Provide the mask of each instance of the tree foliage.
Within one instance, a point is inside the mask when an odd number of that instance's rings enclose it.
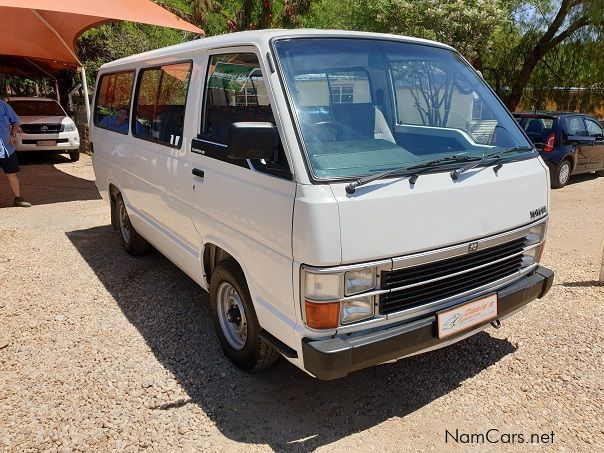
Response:
[[[544,57],[563,43],[567,42],[584,32],[593,38],[585,41],[589,42],[599,35],[604,25],[604,0],[532,0],[519,3],[516,9],[513,24],[519,36],[515,45],[507,47],[507,52],[502,52],[500,59],[494,62],[496,72],[506,66],[513,69],[511,76],[507,81],[508,92],[502,93],[509,109],[513,110],[517,107],[528,84],[536,68],[540,63],[544,65]],[[569,46],[567,52],[573,49]],[[600,65],[604,64],[600,58]]]
[[[191,40],[196,36],[192,33],[166,28],[125,22],[108,24],[86,31],[78,41],[76,50],[81,61],[85,62],[88,73],[89,83],[93,82],[99,67],[105,63],[134,54]]]
[[[311,16],[304,21],[305,25],[320,28],[336,28],[399,34],[434,40],[451,45],[456,48],[473,62],[489,44],[492,31],[506,20],[506,11],[500,0],[379,0],[369,2],[354,0],[346,0],[335,2],[331,0],[320,0],[312,10]]]
[[[452,45],[479,69],[512,110],[522,101],[527,106],[545,106],[546,99],[571,107],[576,99],[580,100],[578,107],[588,110],[596,109],[603,101],[604,79],[603,37],[604,19],[604,0],[374,0],[370,2],[358,0],[154,0],[159,4],[185,19],[203,28],[208,36],[249,29],[307,27],[357,30],[399,34],[436,40]],[[97,69],[102,63],[136,53],[196,38],[193,34],[174,30],[129,23],[104,25],[86,32],[79,41],[77,49],[81,59],[86,63],[90,78],[94,78]],[[569,94],[571,88],[578,88],[579,97]]]

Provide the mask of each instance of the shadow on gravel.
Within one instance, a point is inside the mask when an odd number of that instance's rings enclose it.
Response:
[[[458,387],[463,381],[476,375],[516,349],[508,341],[494,338],[484,332],[445,349],[357,372],[343,379],[326,382],[313,379],[283,359],[270,369],[251,375],[238,370],[223,356],[212,327],[207,294],[182,272],[156,251],[140,258],[129,257],[122,249],[116,234],[109,225],[67,233],[68,237],[116,301],[126,317],[138,330],[162,365],[172,373],[191,399],[167,402],[150,409],[169,410],[195,403],[210,417],[223,434],[234,441],[268,445],[276,451],[310,451],[381,423],[392,417],[404,417]]]
[[[56,164],[70,164],[69,158],[62,155],[26,153],[18,153],[18,159],[22,170],[18,173],[22,196],[35,205],[39,205],[73,201],[101,199],[93,181],[76,177],[55,168]],[[13,199],[5,177],[0,176],[0,208],[12,206]]]
[[[590,281],[565,282],[560,285],[566,287],[595,287],[604,286],[604,280],[603,282],[592,280]]]
[[[594,173],[585,173],[577,175],[571,177],[568,182],[566,186],[571,185],[593,180],[598,178],[598,176]]]

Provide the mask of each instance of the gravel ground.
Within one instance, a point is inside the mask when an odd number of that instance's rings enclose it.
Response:
[[[503,324],[446,349],[362,371],[334,383],[312,379],[282,359],[271,369],[250,376],[233,367],[222,354],[211,325],[207,295],[158,252],[136,259],[126,256],[109,224],[108,208],[96,193],[90,159],[86,155],[75,164],[62,157],[29,159],[21,174],[24,195],[36,205],[29,209],[11,208],[5,177],[0,181],[0,451],[138,450],[229,451],[524,451],[527,445],[502,443],[521,433],[527,443],[532,433],[549,435],[547,444],[531,445],[531,451],[602,451],[604,447],[604,345],[603,320],[604,286],[597,283],[604,236],[604,178],[578,177],[566,188],[552,192],[552,211],[544,264],[556,271],[556,283],[549,294]],[[463,444],[464,435],[484,433],[491,428],[501,443]],[[459,443],[445,433],[457,434]]]

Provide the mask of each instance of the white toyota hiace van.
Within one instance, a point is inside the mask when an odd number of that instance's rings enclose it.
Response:
[[[545,240],[549,200],[548,170],[524,133],[484,80],[454,49],[440,43],[391,35],[319,30],[268,30],[213,37],[137,55],[104,65],[99,72],[90,135],[97,189],[111,205],[111,219],[127,252],[137,256],[153,245],[209,293],[214,326],[226,355],[243,370],[264,368],[280,355],[319,379],[335,379],[359,369],[442,347],[479,332],[545,295],[552,285],[553,273],[539,264]]]

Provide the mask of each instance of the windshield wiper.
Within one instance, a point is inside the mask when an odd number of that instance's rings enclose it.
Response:
[[[518,146],[516,147],[508,148],[508,149],[487,154],[486,153],[483,157],[469,165],[463,166],[455,170],[450,173],[451,178],[455,181],[457,181],[460,175],[465,172],[469,170],[478,166],[486,160],[495,158],[497,160],[502,159],[503,155],[515,152],[524,151],[530,151],[534,148],[527,146]]]
[[[407,170],[413,170],[433,167],[444,164],[450,163],[454,163],[472,161],[480,158],[477,157],[465,155],[454,155],[436,159],[420,164],[407,168]]]
[[[410,172],[414,173],[413,185],[417,179],[416,176],[420,174],[412,170],[428,169],[443,164],[449,163],[466,162],[466,161],[480,159],[477,157],[473,157],[465,155],[456,155],[454,156],[449,156],[437,159],[418,165],[407,167],[401,167],[366,176],[356,180],[348,184],[345,189],[348,194],[353,194],[357,187],[361,186],[373,181],[391,176],[404,174]]]
[[[390,176],[406,172],[407,168],[405,167],[401,167],[394,169],[385,171],[371,175],[366,176],[358,179],[348,184],[345,189],[348,194],[353,194],[357,187],[364,185],[370,182]]]

